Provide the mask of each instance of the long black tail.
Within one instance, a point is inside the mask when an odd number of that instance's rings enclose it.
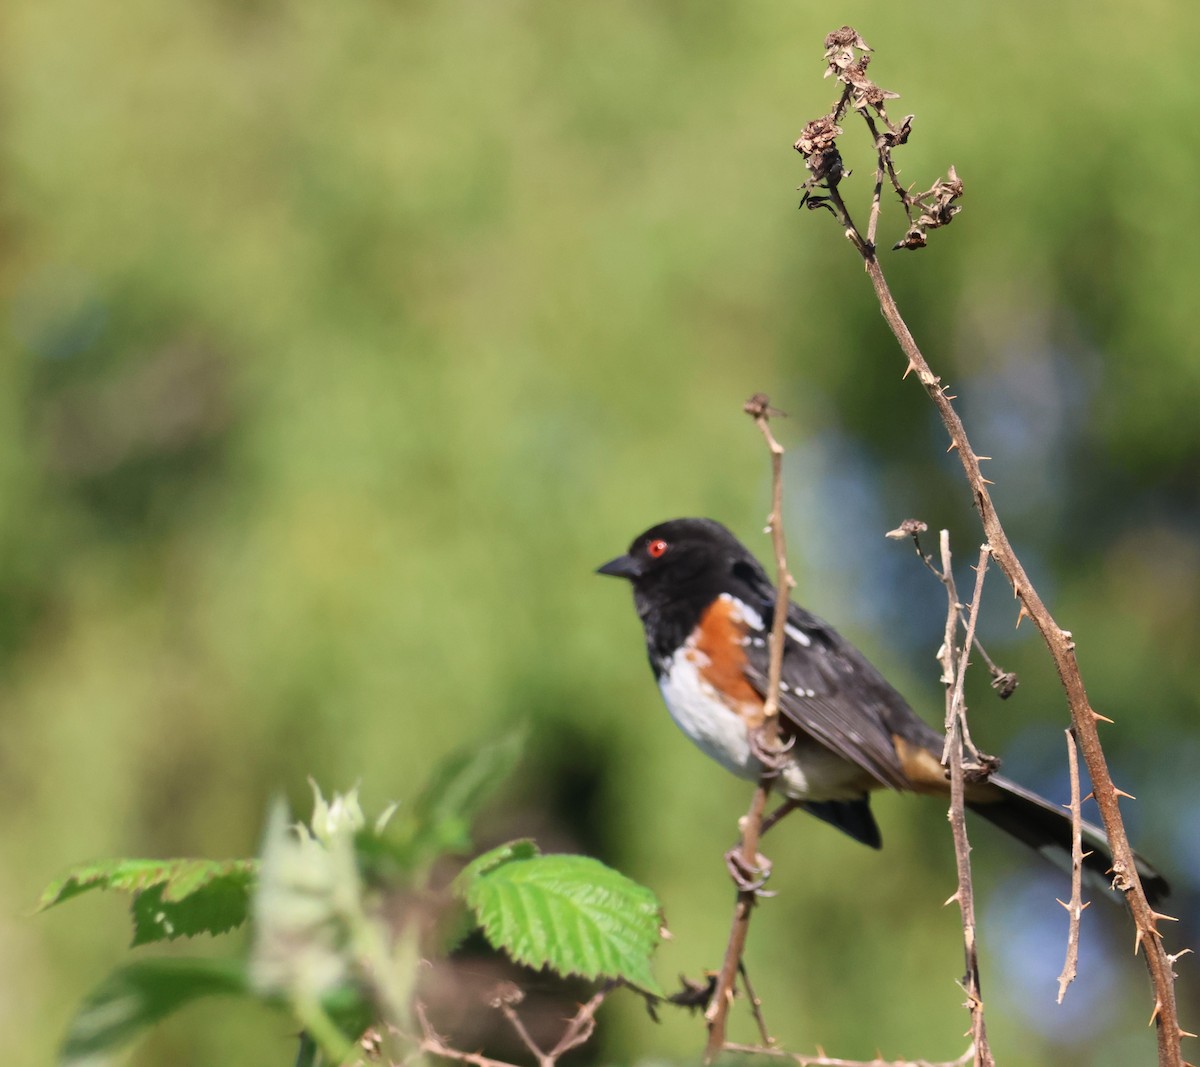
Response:
[[[1032,848],[1062,869],[1071,871],[1072,826],[1069,814],[1063,809],[1001,776],[992,776],[988,784],[1000,790],[985,801],[968,802],[969,808]],[[1102,828],[1083,822],[1082,827],[1084,880],[1093,890],[1112,891],[1112,855]],[[1169,885],[1160,873],[1142,857],[1135,854],[1137,869],[1149,903],[1153,906],[1169,894]]]

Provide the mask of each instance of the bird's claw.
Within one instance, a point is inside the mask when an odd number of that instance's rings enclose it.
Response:
[[[763,766],[764,772],[771,776],[778,775],[787,764],[792,750],[795,744],[795,737],[790,737],[783,742],[776,737],[769,736],[763,728],[759,727],[750,732],[749,743],[752,754]]]
[[[724,860],[728,871],[738,891],[764,897],[775,896],[774,892],[764,891],[763,887],[770,876],[772,868],[772,862],[760,853],[756,855],[752,865],[746,862],[740,846],[736,846],[725,853]]]

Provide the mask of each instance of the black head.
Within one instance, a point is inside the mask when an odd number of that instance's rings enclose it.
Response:
[[[771,598],[771,585],[761,566],[729,530],[712,519],[684,518],[659,523],[634,539],[627,553],[599,567],[597,573],[629,579],[633,587],[636,608],[644,624],[652,661],[659,655],[669,656],[694,628],[704,610],[723,592],[729,592],[754,605]]]

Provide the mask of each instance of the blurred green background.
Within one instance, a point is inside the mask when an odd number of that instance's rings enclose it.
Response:
[[[529,757],[484,836],[534,831],[545,847],[586,849],[656,889],[675,935],[658,960],[663,980],[719,964],[732,901],[721,860],[751,790],[701,759],[671,726],[651,682],[627,590],[591,573],[648,524],[680,514],[714,515],[767,554],[768,462],[741,401],[761,389],[784,411],[789,532],[801,599],[856,640],[931,719],[942,716],[936,664],[943,594],[907,549],[881,536],[910,514],[951,530],[964,573],[982,537],[944,433],[885,330],[858,260],[828,217],[796,211],[803,168],[790,143],[836,94],[821,76],[824,33],[849,21],[878,51],[872,74],[917,118],[902,177],[924,189],[953,162],[966,183],[965,212],[924,251],[885,260],[912,328],[960,401],[1015,546],[1061,624],[1073,630],[1095,707],[1118,721],[1104,735],[1137,841],[1178,886],[1170,945],[1194,943],[1200,870],[1196,650],[1200,643],[1200,351],[1192,324],[1200,269],[1195,77],[1179,50],[1200,31],[1198,10],[1180,2],[880,6],[608,0],[574,3],[8,0],[0,17],[0,294],[0,687],[0,1026],[13,1063],[48,1063],[73,1005],[126,953],[123,905],[91,898],[31,919],[39,889],[72,862],[108,855],[245,855],[255,848],[268,798],[281,791],[306,812],[308,773],[332,790],[361,778],[368,807],[412,796],[430,765],[452,748],[524,720],[533,726]],[[778,893],[755,919],[748,961],[774,1031],[789,1047],[853,1056],[953,1057],[964,1048],[960,949],[950,837],[937,804],[881,796],[882,854],[797,817],[770,841]],[[974,827],[988,1021],[1001,1063],[1107,1065],[1152,1060],[1149,987],[1118,908],[1087,912],[1081,978],[1062,1009],[1052,1004],[1064,944],[1066,883],[988,827]],[[997,576],[984,626],[994,654],[1024,682],[1004,706],[976,679],[974,734],[1019,779],[1065,800],[1063,699],[1044,652]],[[288,1063],[295,1047],[279,1018],[214,1002],[191,1010],[135,1050],[134,1064]],[[702,1045],[701,1020],[671,1013],[656,1027],[632,998],[604,1009],[598,1056],[619,1061],[692,1057]],[[871,164],[854,127],[846,196],[865,219]],[[1194,956],[1181,960],[1184,1026],[1200,1022]],[[893,210],[880,233],[889,245],[905,228]]]

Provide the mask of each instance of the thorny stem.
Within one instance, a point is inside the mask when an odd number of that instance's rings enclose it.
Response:
[[[1083,910],[1091,903],[1082,902],[1082,863],[1084,857],[1082,843],[1081,791],[1076,740],[1072,729],[1068,728],[1065,732],[1067,743],[1071,798],[1069,806],[1072,824],[1072,844],[1071,893],[1070,904],[1059,901],[1068,912],[1069,924],[1066,955],[1063,969],[1058,979],[1059,985],[1057,1003],[1062,1003],[1069,985],[1075,980],[1077,973],[1080,927]]]
[[[949,768],[951,800],[948,816],[954,841],[957,872],[957,890],[951,898],[959,903],[964,939],[965,975],[963,985],[968,999],[976,1067],[995,1067],[987,1038],[977,950],[975,914],[970,859],[970,846],[966,829],[964,749],[969,744],[964,689],[968,655],[979,611],[989,551],[985,544],[981,550],[973,598],[967,618],[967,636],[961,650],[956,644],[960,607],[952,570],[948,531],[942,530],[941,537],[942,578],[949,600],[944,640],[941,652],[946,688],[946,751],[942,760]],[[971,745],[973,763],[979,768],[978,754]]]
[[[931,370],[899,312],[874,251],[864,255],[864,261],[885,318],[907,359],[906,374],[914,372],[936,406],[960,459],[995,562],[1008,579],[1021,606],[1018,618],[1030,616],[1048,647],[1066,695],[1077,740],[1092,781],[1094,794],[1113,856],[1114,887],[1124,894],[1136,926],[1137,944],[1146,946],[1146,962],[1155,994],[1154,1020],[1157,1024],[1159,1067],[1184,1067],[1180,1043],[1183,1031],[1179,1024],[1174,985],[1175,975],[1157,927],[1158,915],[1147,902],[1119,808],[1118,796],[1097,731],[1098,716],[1091,707],[1077,662],[1072,634],[1059,627],[1025,572],[1000,521],[980,467],[980,459],[973,448],[961,420],[939,379]]]
[[[992,677],[991,685],[998,693],[1001,699],[1008,699],[1017,688],[1019,680],[1015,673],[1005,671],[997,665],[987,652],[980,639],[975,635],[972,646],[979,654]],[[926,524],[914,519],[907,519],[896,529],[884,535],[893,539],[901,539],[907,536],[911,537],[917,556],[928,570],[944,585],[944,574],[935,566],[931,557],[923,551],[920,541],[920,533],[927,528]],[[956,611],[960,625],[965,631],[968,625],[960,604]]]
[[[913,372],[935,405],[950,438],[950,448],[957,450],[991,553],[1020,603],[1019,619],[1030,616],[1050,652],[1067,700],[1075,736],[1086,765],[1112,853],[1112,885],[1124,895],[1135,925],[1135,951],[1146,946],[1146,964],[1154,990],[1154,1008],[1150,1018],[1157,1026],[1159,1067],[1184,1067],[1180,1041],[1184,1035],[1176,1007],[1174,959],[1167,953],[1157,926],[1161,916],[1148,904],[1121,815],[1120,804],[1096,726],[1100,718],[1091,706],[1075,655],[1075,643],[1069,630],[1062,629],[1038,595],[1002,526],[975,451],[942,381],[931,369],[897,308],[875,249],[852,225],[835,185],[841,171],[837,167],[829,182],[829,199],[840,205],[847,237],[859,251],[882,311],[906,358],[905,378]],[[949,220],[962,187],[951,170],[949,183],[957,186],[941,204],[940,225]],[[847,27],[829,36],[828,42],[863,42],[853,30]],[[890,147],[876,141],[878,152],[889,155]],[[847,70],[837,75],[846,81]]]

